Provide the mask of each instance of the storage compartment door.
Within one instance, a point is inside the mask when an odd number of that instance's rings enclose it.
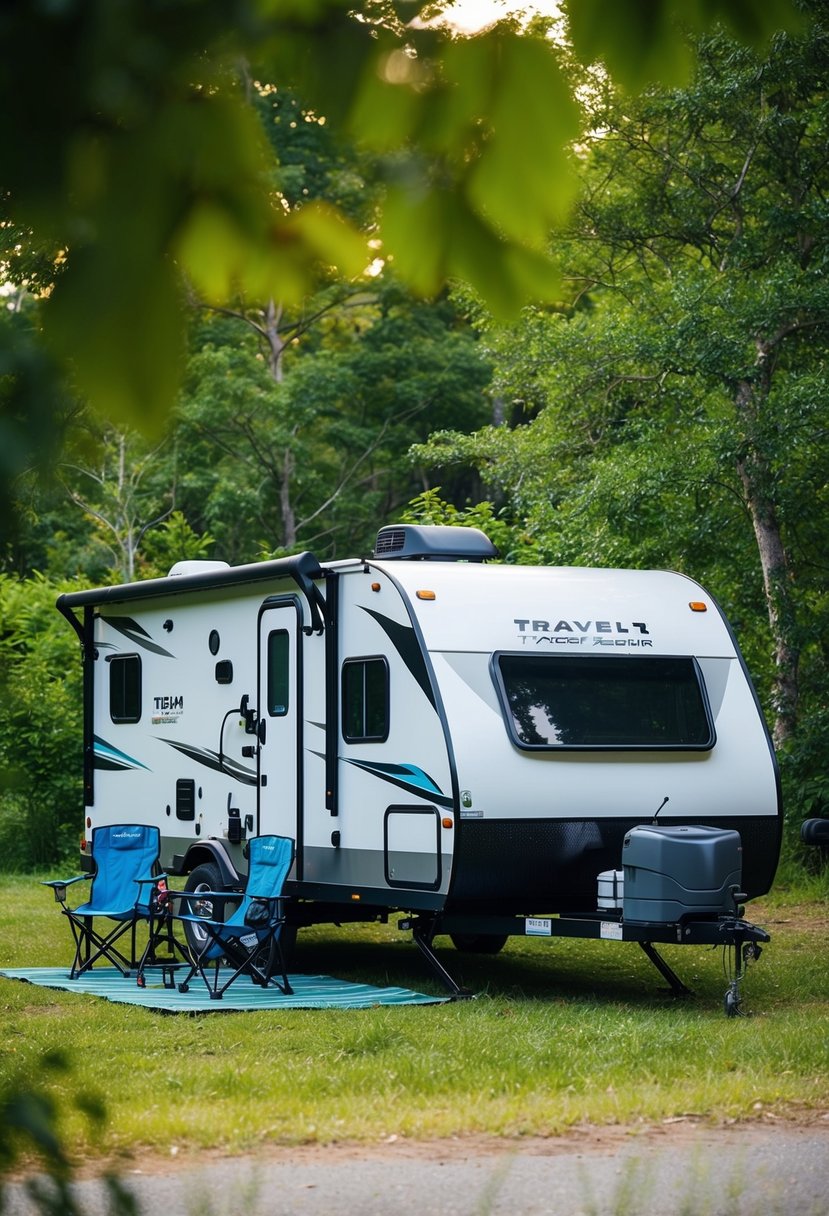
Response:
[[[386,881],[390,887],[427,890],[437,890],[441,883],[441,825],[439,811],[434,807],[391,806],[386,810],[384,820],[384,857]]]

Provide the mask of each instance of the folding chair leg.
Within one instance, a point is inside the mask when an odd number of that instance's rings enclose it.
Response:
[[[188,965],[193,964],[189,951],[174,937],[171,918],[169,914],[158,920],[152,915],[148,923],[148,942],[137,965],[136,983],[138,987],[146,987],[146,982],[144,973],[147,966],[159,966],[164,967],[166,963],[169,968],[177,968],[180,964],[176,964],[176,953]],[[156,950],[159,945],[165,946],[169,954],[169,960],[158,960]],[[156,931],[156,923],[161,927]]]
[[[190,972],[178,985],[179,991],[188,992],[190,983],[196,974],[200,975],[208,991],[211,1000],[220,1000],[233,982],[246,970],[254,982],[266,988],[272,981],[285,995],[292,995],[293,991],[288,980],[283,953],[279,943],[274,937],[270,938],[268,960],[264,967],[257,965],[253,957],[242,948],[235,947],[234,943],[225,939],[210,925],[205,924],[205,928],[211,939],[201,956],[192,960]],[[222,947],[228,966],[233,970],[220,985],[221,962],[218,958],[212,966],[212,980],[208,977],[207,968],[210,964],[202,961],[203,953],[214,944]],[[274,964],[278,956],[282,983],[272,979],[276,969]]]
[[[74,961],[70,969],[70,979],[75,979],[91,968],[99,958],[107,958],[126,978],[135,964],[127,959],[114,945],[130,928],[132,922],[126,921],[107,938],[94,930],[93,917],[75,918],[67,911],[76,946]],[[78,923],[81,918],[84,924]]]
[[[285,995],[293,995],[293,990],[288,980],[285,959],[281,944],[275,935],[271,935],[268,945],[268,956],[266,966],[262,969],[256,968],[255,964],[251,965],[260,975],[264,987],[272,982],[281,989]],[[278,973],[283,978],[281,984],[273,978]]]

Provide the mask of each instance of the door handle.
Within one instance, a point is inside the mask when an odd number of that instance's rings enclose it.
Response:
[[[257,725],[257,734],[260,745],[264,745],[266,738],[266,718],[260,718]]]

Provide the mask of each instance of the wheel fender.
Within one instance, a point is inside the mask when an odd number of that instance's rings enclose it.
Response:
[[[209,839],[204,841],[200,841],[190,846],[184,858],[183,873],[190,873],[197,865],[207,862],[213,862],[218,866],[223,883],[229,887],[240,885],[242,881],[241,877],[224,846],[220,841]]]

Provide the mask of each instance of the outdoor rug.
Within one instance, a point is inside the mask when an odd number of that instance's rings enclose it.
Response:
[[[327,976],[289,975],[294,994],[287,996],[275,987],[264,988],[254,985],[246,975],[239,977],[220,1000],[211,1000],[202,981],[193,980],[187,993],[163,986],[161,978],[148,973],[146,988],[138,988],[134,977],[124,977],[114,968],[94,969],[74,980],[69,980],[66,967],[1,969],[0,976],[26,981],[34,985],[92,995],[112,1001],[168,1012],[215,1012],[299,1009],[360,1009],[378,1006],[444,1003],[448,997],[427,995],[399,987],[381,987],[345,981]]]

